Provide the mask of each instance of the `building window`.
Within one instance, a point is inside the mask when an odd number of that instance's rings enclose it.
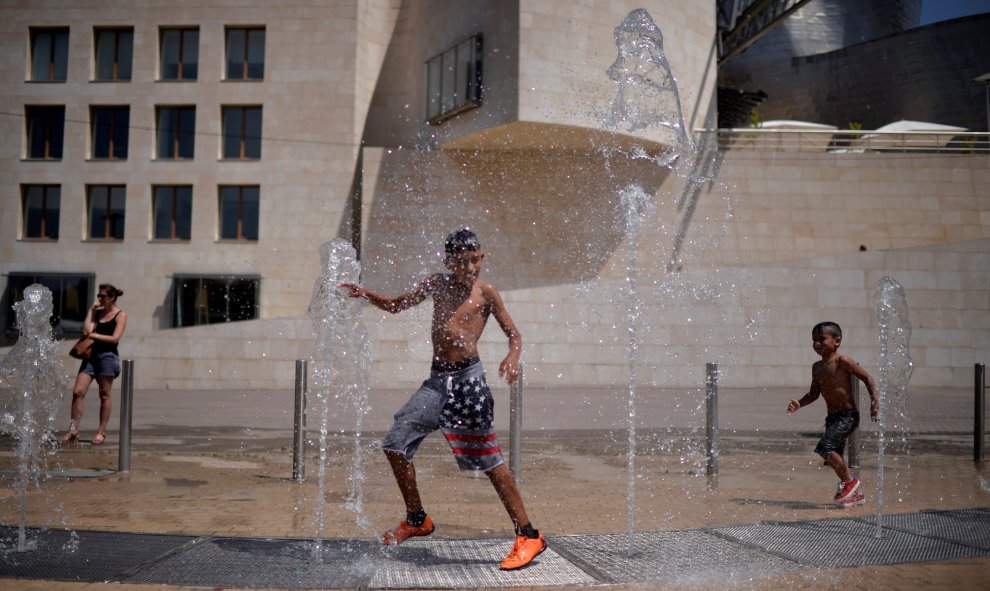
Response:
[[[258,318],[258,298],[260,283],[260,278],[256,276],[175,276],[172,283],[173,303],[172,325],[177,328],[190,326],[250,320]]]
[[[222,159],[261,159],[262,123],[262,109],[259,105],[255,107],[222,107]]]
[[[160,80],[196,80],[198,75],[199,29],[195,28],[169,28],[160,30]]]
[[[31,81],[54,81],[65,82],[67,75],[69,28],[31,28],[30,32],[31,54]]]
[[[88,187],[88,238],[94,240],[124,240],[125,205],[125,187],[118,185],[111,186],[103,185],[96,185]]]
[[[53,315],[50,320],[56,336],[72,336],[81,335],[88,306],[92,299],[95,274],[85,274],[25,272],[10,272],[7,278],[7,284],[3,296],[4,323],[6,336],[16,336],[19,332],[15,315],[11,307],[15,303],[22,300],[24,290],[31,285],[38,284],[45,286],[53,293]]]
[[[428,61],[426,65],[427,75],[426,119],[429,124],[438,124],[464,111],[480,106],[482,97],[482,34],[476,34],[446,50]]]
[[[264,76],[265,28],[226,28],[226,80],[261,80]]]
[[[157,111],[157,159],[190,159],[194,158],[195,122],[195,107],[159,107]]]
[[[258,186],[221,186],[219,200],[219,219],[220,223],[219,236],[221,240],[258,241],[259,213],[259,198],[260,190]]]
[[[133,28],[98,28],[94,30],[95,54],[95,66],[94,79],[98,81],[127,81],[131,80],[133,49]]]
[[[192,186],[156,186],[154,190],[153,197],[154,201],[153,210],[154,219],[153,238],[157,240],[189,240],[191,236],[192,192]]]
[[[60,198],[60,185],[24,185],[22,189],[22,238],[38,240],[57,240],[59,236]]]
[[[62,159],[63,148],[65,111],[65,106],[27,106],[25,111],[27,146],[26,154],[28,159]]]
[[[126,159],[128,152],[129,107],[123,106],[91,107],[92,135],[92,159]]]

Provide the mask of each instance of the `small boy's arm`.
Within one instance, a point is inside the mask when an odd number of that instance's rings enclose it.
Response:
[[[850,370],[853,376],[854,376],[865,384],[869,393],[871,400],[871,418],[875,423],[878,419],[880,404],[876,383],[870,374],[856,362],[850,359]]]

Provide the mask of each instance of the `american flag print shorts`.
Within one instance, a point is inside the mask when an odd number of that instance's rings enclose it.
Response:
[[[505,462],[494,429],[494,401],[482,365],[478,362],[468,368],[454,372],[432,371],[430,376],[394,416],[394,423],[382,443],[383,450],[402,452],[407,461],[411,461],[424,438],[437,429],[441,430],[461,470],[489,471]]]

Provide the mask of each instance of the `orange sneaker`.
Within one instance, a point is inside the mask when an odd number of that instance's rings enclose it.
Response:
[[[430,535],[434,530],[434,525],[430,517],[426,516],[424,523],[418,527],[409,525],[407,521],[403,521],[394,528],[386,532],[382,537],[382,543],[385,545],[397,545],[402,543],[411,537]]]
[[[521,568],[529,564],[532,560],[546,549],[547,545],[542,535],[540,533],[538,538],[531,538],[521,535],[517,535],[513,547],[506,559],[500,563],[501,570],[513,570]]]

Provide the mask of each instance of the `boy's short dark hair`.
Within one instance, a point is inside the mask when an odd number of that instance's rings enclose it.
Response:
[[[448,235],[445,242],[445,252],[447,255],[480,250],[481,246],[480,241],[475,233],[465,227]]]
[[[829,321],[818,323],[813,329],[813,333],[820,331],[829,333],[838,338],[842,338],[842,332],[841,328],[837,323]]]

